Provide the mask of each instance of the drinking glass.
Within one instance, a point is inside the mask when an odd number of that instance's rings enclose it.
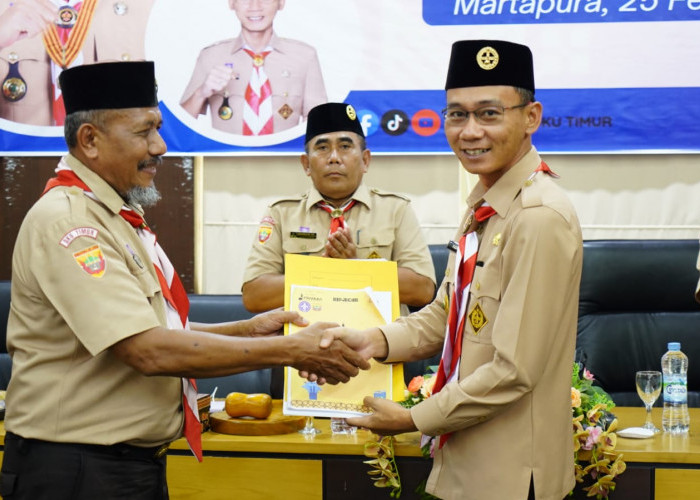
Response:
[[[306,416],[305,425],[302,429],[297,432],[306,435],[316,435],[322,431],[314,426],[314,416]]]
[[[638,371],[636,374],[636,383],[637,393],[644,403],[646,410],[646,420],[643,427],[656,433],[661,432],[654,425],[651,418],[652,406],[659,396],[662,388],[662,373],[659,371]]]

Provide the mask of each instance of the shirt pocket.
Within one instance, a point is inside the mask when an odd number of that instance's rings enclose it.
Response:
[[[465,322],[465,337],[472,342],[490,344],[492,340],[493,327],[500,304],[500,281],[499,273],[496,267],[485,268],[481,266],[476,266],[470,289],[470,297]]]
[[[355,241],[357,257],[359,259],[367,259],[380,258],[388,260],[392,260],[394,237],[393,231],[387,231],[380,233],[371,232],[366,229],[359,231],[355,231],[352,235]]]
[[[154,266],[146,257],[132,250],[126,258],[127,266],[132,275],[136,280],[145,297],[152,303],[155,296],[161,292],[160,282],[154,277],[149,266]]]
[[[318,233],[315,238],[286,238],[283,242],[283,247],[284,253],[307,255],[318,255],[323,252],[325,244],[325,238],[321,239]]]

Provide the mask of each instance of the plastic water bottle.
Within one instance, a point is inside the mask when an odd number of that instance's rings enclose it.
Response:
[[[663,407],[662,426],[664,431],[673,434],[684,434],[688,432],[689,426],[689,416],[687,406],[687,380],[688,358],[680,349],[680,342],[669,342],[667,352],[663,355],[661,360],[663,375]]]

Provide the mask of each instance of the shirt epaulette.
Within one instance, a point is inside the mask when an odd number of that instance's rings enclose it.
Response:
[[[206,46],[201,50],[204,50],[209,49],[220,45],[227,44],[234,42],[237,38],[231,38],[227,39],[218,41]]]
[[[410,202],[411,201],[409,197],[403,194],[389,191],[382,190],[378,188],[370,188],[370,192],[379,196],[393,196]]]
[[[304,193],[304,194],[289,196],[281,198],[278,199],[272,202],[269,206],[271,207],[279,204],[285,202],[300,202],[304,200],[308,197],[308,193]]]
[[[546,174],[539,173],[531,179],[526,180],[521,190],[522,205],[524,208],[542,206],[543,204],[541,181],[541,176],[546,175]]]

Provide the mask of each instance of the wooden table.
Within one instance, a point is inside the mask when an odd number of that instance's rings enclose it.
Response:
[[[368,468],[363,462],[364,443],[373,437],[371,433],[359,430],[355,436],[331,435],[328,420],[316,418],[316,424],[323,432],[310,439],[298,434],[258,437],[223,435],[209,432],[203,435],[203,445],[208,456],[202,464],[197,464],[192,457],[178,454],[189,450],[184,440],[175,441],[169,456],[169,481],[174,499],[205,498],[189,494],[191,488],[184,479],[199,469],[211,469],[211,474],[207,474],[207,498],[228,499],[232,491],[241,491],[240,498],[263,499],[275,498],[274,492],[284,488],[284,498],[343,500],[348,499],[389,499],[387,490],[374,488],[367,474]],[[629,469],[619,478],[611,500],[695,500],[700,498],[700,409],[690,409],[691,427],[688,436],[672,436],[661,433],[650,439],[629,439],[618,437],[616,451],[623,453]],[[419,498],[414,493],[415,486],[428,475],[431,461],[421,458],[418,432],[398,436],[396,450],[403,487],[402,499]],[[620,407],[613,410],[618,419],[620,428],[642,426],[645,418],[645,408]],[[661,428],[661,408],[653,408],[652,417],[656,427]],[[578,494],[573,499],[583,499],[586,495]]]
[[[203,434],[204,461],[200,464],[191,455],[183,438],[174,442],[168,454],[168,479],[172,500],[229,500],[233,498],[249,500],[281,498],[295,500],[389,499],[387,490],[374,488],[367,474],[368,466],[364,464],[364,443],[373,437],[370,432],[360,430],[354,435],[331,435],[328,419],[316,418],[316,426],[323,431],[314,437],[309,438],[297,433],[274,436],[234,436],[207,432]],[[653,438],[641,440],[618,438],[616,451],[623,453],[629,469],[619,478],[617,490],[611,495],[611,500],[687,500],[700,498],[700,409],[690,409],[691,429],[687,436],[671,436],[661,433]],[[429,473],[430,461],[420,456],[418,432],[397,437],[396,453],[404,489],[401,500],[417,498],[412,490]],[[643,425],[645,409],[619,407],[614,410],[622,428]],[[661,428],[661,408],[655,408],[652,415],[656,426]],[[0,441],[4,442],[4,425],[0,429]]]

